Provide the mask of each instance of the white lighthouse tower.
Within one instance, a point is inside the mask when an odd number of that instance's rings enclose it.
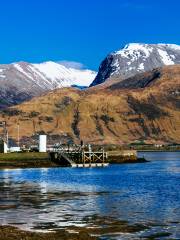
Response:
[[[45,135],[39,135],[39,152],[46,152],[47,150],[47,136]]]

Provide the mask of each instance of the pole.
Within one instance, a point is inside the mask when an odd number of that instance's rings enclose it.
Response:
[[[9,148],[9,144],[8,133],[8,129],[6,133],[7,143],[7,148]]]
[[[103,149],[103,164],[104,162],[104,147]]]
[[[18,134],[17,132],[18,136],[17,135],[18,139],[18,148],[20,144],[20,140],[19,137],[20,139],[19,134],[19,122],[18,124]]]

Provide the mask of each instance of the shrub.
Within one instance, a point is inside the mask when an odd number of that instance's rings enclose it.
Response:
[[[30,112],[29,116],[30,118],[37,117],[40,113],[35,111],[31,111],[33,112]]]

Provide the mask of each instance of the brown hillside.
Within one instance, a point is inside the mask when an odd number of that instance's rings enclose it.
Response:
[[[93,87],[85,91],[81,91],[73,88],[66,88],[53,91],[43,96],[36,98],[17,106],[9,108],[1,112],[0,119],[7,122],[9,134],[12,138],[17,138],[17,124],[20,123],[20,135],[22,142],[30,138],[39,133],[44,133],[48,134],[53,142],[62,141],[70,141],[79,142],[81,138],[84,142],[103,143],[113,143],[118,144],[123,142],[127,143],[137,140],[145,140],[149,142],[154,142],[158,140],[165,142],[176,142],[180,143],[180,65],[161,68],[147,73],[138,75],[126,81],[126,84],[129,80],[129,85],[126,86],[125,82],[115,83],[109,86],[101,86]]]

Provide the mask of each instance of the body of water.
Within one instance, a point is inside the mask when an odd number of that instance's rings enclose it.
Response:
[[[180,239],[180,156],[180,152],[142,152],[138,155],[143,156],[152,162],[145,163],[114,165],[103,168],[60,168],[42,169],[0,170],[0,225],[9,224],[32,230],[49,230],[74,226],[82,227],[87,226],[91,227],[97,224],[96,219],[106,219],[120,221],[128,221],[128,224],[141,224],[148,228],[142,231],[130,234],[123,234],[119,232],[105,234],[101,239],[142,239],[143,237],[161,232],[169,233],[170,237],[168,238],[164,235],[163,239]]]

